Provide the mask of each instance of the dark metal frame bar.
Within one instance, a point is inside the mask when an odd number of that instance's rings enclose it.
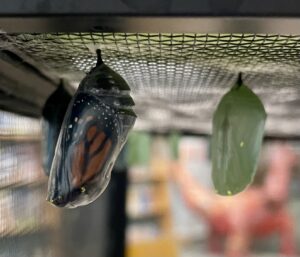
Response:
[[[63,0],[27,0],[2,0],[0,10],[0,28],[6,32],[87,32],[92,31],[125,32],[169,32],[202,33],[269,33],[292,34],[300,33],[300,1],[290,0],[228,0],[224,1],[216,0],[151,0],[146,1],[136,0]]]
[[[231,0],[222,1],[218,0],[145,0],[90,0],[83,1],[81,0],[26,0],[1,0],[0,15],[15,16],[32,16],[41,15],[45,16],[50,15],[80,15],[117,15],[146,16],[150,15],[171,16],[236,16],[259,16],[264,17],[271,16],[284,17],[299,16],[300,12],[300,2],[296,0]]]
[[[14,33],[25,33],[70,32],[131,32],[136,33],[140,32],[149,33],[159,32],[180,33],[251,33],[300,34],[300,18],[283,18],[279,17],[273,18],[249,17],[158,17],[145,16],[143,17],[121,16],[108,16],[104,17],[92,16],[76,16],[54,17],[0,17],[0,27],[3,32]]]

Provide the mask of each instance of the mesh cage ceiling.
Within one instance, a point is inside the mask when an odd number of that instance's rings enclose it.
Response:
[[[96,62],[95,49],[100,48],[103,53],[103,58],[106,63],[123,76],[131,87],[136,106],[138,117],[135,129],[152,130],[181,130],[199,133],[210,133],[212,116],[218,102],[222,96],[236,81],[238,72],[242,72],[246,84],[260,96],[265,106],[268,116],[266,128],[269,135],[300,135],[300,87],[298,87],[300,79],[299,68],[300,36],[282,35],[228,34],[166,34],[92,33],[58,33],[56,34],[11,34],[2,36],[2,49],[18,50],[38,64],[39,68],[70,81],[76,86]]]

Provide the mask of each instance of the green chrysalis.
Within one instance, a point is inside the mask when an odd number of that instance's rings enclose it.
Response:
[[[227,93],[222,98],[214,114],[213,121],[212,150],[212,163],[213,169],[212,176],[214,185],[217,193],[221,195],[233,195],[238,193],[245,189],[252,181],[256,170],[260,151],[264,132],[265,121],[267,116],[263,105],[259,98],[246,86],[243,83],[240,75],[236,85]]]

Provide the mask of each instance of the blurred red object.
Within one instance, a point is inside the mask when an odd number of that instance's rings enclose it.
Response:
[[[199,181],[196,181],[190,173],[184,169],[184,165],[174,164],[174,178],[178,184],[186,204],[197,213],[206,219],[210,230],[209,243],[209,247],[212,252],[221,252],[221,238],[225,236],[225,247],[224,252],[226,256],[235,257],[244,256],[248,254],[252,239],[261,236],[266,236],[274,233],[278,233],[280,237],[280,253],[286,256],[296,256],[296,251],[294,233],[294,222],[287,209],[286,204],[288,196],[288,187],[290,183],[291,172],[297,161],[296,154],[287,144],[277,143],[271,146],[268,170],[263,185],[258,187],[253,185],[243,192],[235,196],[227,197],[217,195],[213,192],[202,186]]]

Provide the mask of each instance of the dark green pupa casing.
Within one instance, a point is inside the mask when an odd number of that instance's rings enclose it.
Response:
[[[259,98],[246,86],[243,83],[239,74],[239,79],[237,83],[229,92],[224,95],[219,104],[213,118],[212,151],[212,176],[214,185],[217,193],[221,195],[233,195],[238,193],[245,189],[252,181],[256,171],[263,138],[265,121],[267,116],[263,105]]]

